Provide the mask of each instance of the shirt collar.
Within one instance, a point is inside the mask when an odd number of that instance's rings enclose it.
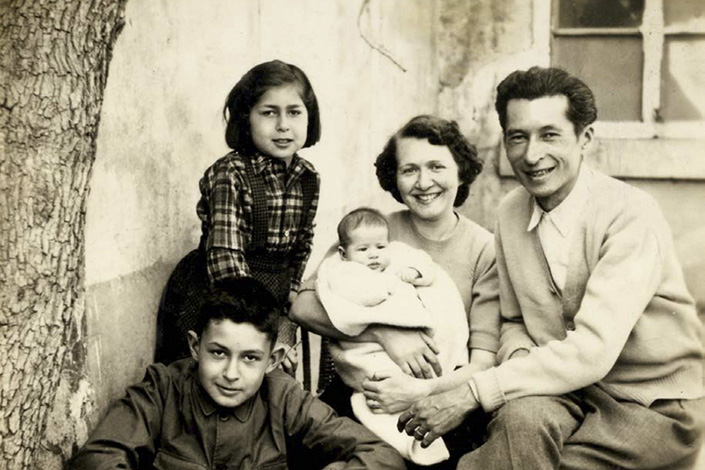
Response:
[[[193,396],[203,414],[208,417],[215,413],[216,411],[223,415],[232,415],[240,421],[243,422],[248,419],[254,406],[255,401],[259,399],[260,390],[255,395],[239,406],[235,408],[223,408],[216,404],[200,383],[198,376],[198,363],[194,361],[195,365],[192,371]]]
[[[588,182],[589,170],[582,164],[575,186],[568,195],[559,205],[549,212],[543,210],[535,198],[533,198],[533,211],[526,231],[531,231],[537,227],[543,215],[547,213],[551,221],[563,236],[567,236],[580,217],[583,206],[587,202],[589,195]]]
[[[281,165],[283,173],[295,174],[302,173],[305,171],[314,172],[316,171],[311,163],[295,154],[289,167],[284,171],[283,169],[284,165],[281,161],[264,155],[260,153],[256,153],[253,159],[253,165],[255,173],[262,173],[266,168],[270,168],[276,165]]]

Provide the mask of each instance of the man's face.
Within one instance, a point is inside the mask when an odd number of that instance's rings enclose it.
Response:
[[[192,331],[188,332],[192,356],[198,361],[198,374],[201,385],[216,404],[228,408],[234,408],[245,402],[259,390],[265,375],[276,366],[276,357],[272,350],[271,340],[266,334],[257,330],[252,324],[234,322],[228,319],[212,320],[205,328],[200,338]]]
[[[508,101],[506,126],[504,141],[508,159],[518,180],[537,200],[544,210],[549,211],[558,206],[573,189],[579,173],[584,148],[592,140],[593,130],[589,125],[576,136],[573,123],[567,118],[568,100],[565,95],[553,95],[530,100],[524,99],[513,99]]]

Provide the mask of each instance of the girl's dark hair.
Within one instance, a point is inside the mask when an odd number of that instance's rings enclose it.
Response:
[[[501,127],[506,133],[507,107],[508,102],[513,99],[521,99],[532,100],[544,97],[563,95],[567,97],[569,105],[566,116],[573,124],[576,135],[596,120],[597,112],[594,95],[588,86],[579,79],[560,68],[543,68],[536,66],[524,71],[516,71],[507,76],[498,86],[495,107],[498,114]]]
[[[259,282],[250,277],[232,279],[218,283],[208,294],[200,310],[198,319],[194,330],[200,337],[210,322],[228,319],[236,323],[248,323],[267,336],[274,345],[276,339],[278,319],[281,315],[281,310],[273,295]]]
[[[351,232],[363,225],[371,227],[382,227],[388,230],[388,222],[382,213],[375,209],[367,207],[361,207],[350,212],[343,217],[337,227],[337,231],[339,240],[339,245],[344,248],[347,248],[351,240]]]
[[[316,96],[310,83],[304,72],[294,65],[285,63],[279,60],[274,60],[257,65],[249,70],[237,83],[228,94],[223,110],[223,116],[227,123],[225,134],[225,139],[228,146],[239,153],[252,154],[257,151],[251,138],[249,119],[249,114],[262,95],[272,88],[290,84],[298,85],[301,97],[307,109],[308,117],[307,139],[303,146],[304,148],[312,146],[320,140],[321,130],[319,108]]]
[[[398,189],[396,178],[397,174],[397,141],[402,138],[411,138],[426,139],[430,144],[446,146],[450,151],[458,167],[460,183],[454,203],[454,208],[462,205],[468,197],[470,186],[484,166],[482,160],[478,157],[476,148],[464,137],[455,121],[451,121],[428,115],[421,115],[413,118],[390,138],[381,154],[377,157],[375,165],[377,178],[382,189],[391,193],[398,202],[404,202]]]

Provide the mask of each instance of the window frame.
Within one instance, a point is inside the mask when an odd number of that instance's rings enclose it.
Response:
[[[705,121],[680,121],[658,122],[657,113],[660,106],[661,88],[661,69],[665,36],[705,36],[705,28],[664,27],[663,0],[646,0],[642,27],[628,28],[555,28],[559,0],[534,0],[533,31],[533,45],[530,53],[537,65],[546,66],[551,65],[553,37],[557,36],[624,35],[639,35],[643,43],[644,69],[642,76],[642,121],[598,121],[594,124],[596,140],[595,150],[585,157],[589,165],[615,177],[648,179],[705,180]],[[501,144],[499,163],[500,176],[512,176],[513,172]]]

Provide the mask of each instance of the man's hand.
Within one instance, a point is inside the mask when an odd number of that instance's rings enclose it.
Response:
[[[473,410],[479,407],[479,403],[475,399],[468,385],[464,384],[452,390],[425,398],[418,402],[400,415],[397,425],[399,431],[404,432],[420,441],[423,448],[428,447],[434,440],[459,426]]]
[[[431,336],[419,329],[403,329],[376,325],[368,328],[378,344],[382,345],[385,351],[390,357],[406,374],[419,378],[429,379],[434,377],[434,371],[436,376],[442,376],[442,368],[437,357],[439,350]]]
[[[372,377],[362,381],[363,391],[368,406],[373,413],[384,413],[388,414],[400,412],[408,408],[419,400],[429,395],[433,391],[429,380],[415,378],[401,373],[397,370],[377,372]]]

